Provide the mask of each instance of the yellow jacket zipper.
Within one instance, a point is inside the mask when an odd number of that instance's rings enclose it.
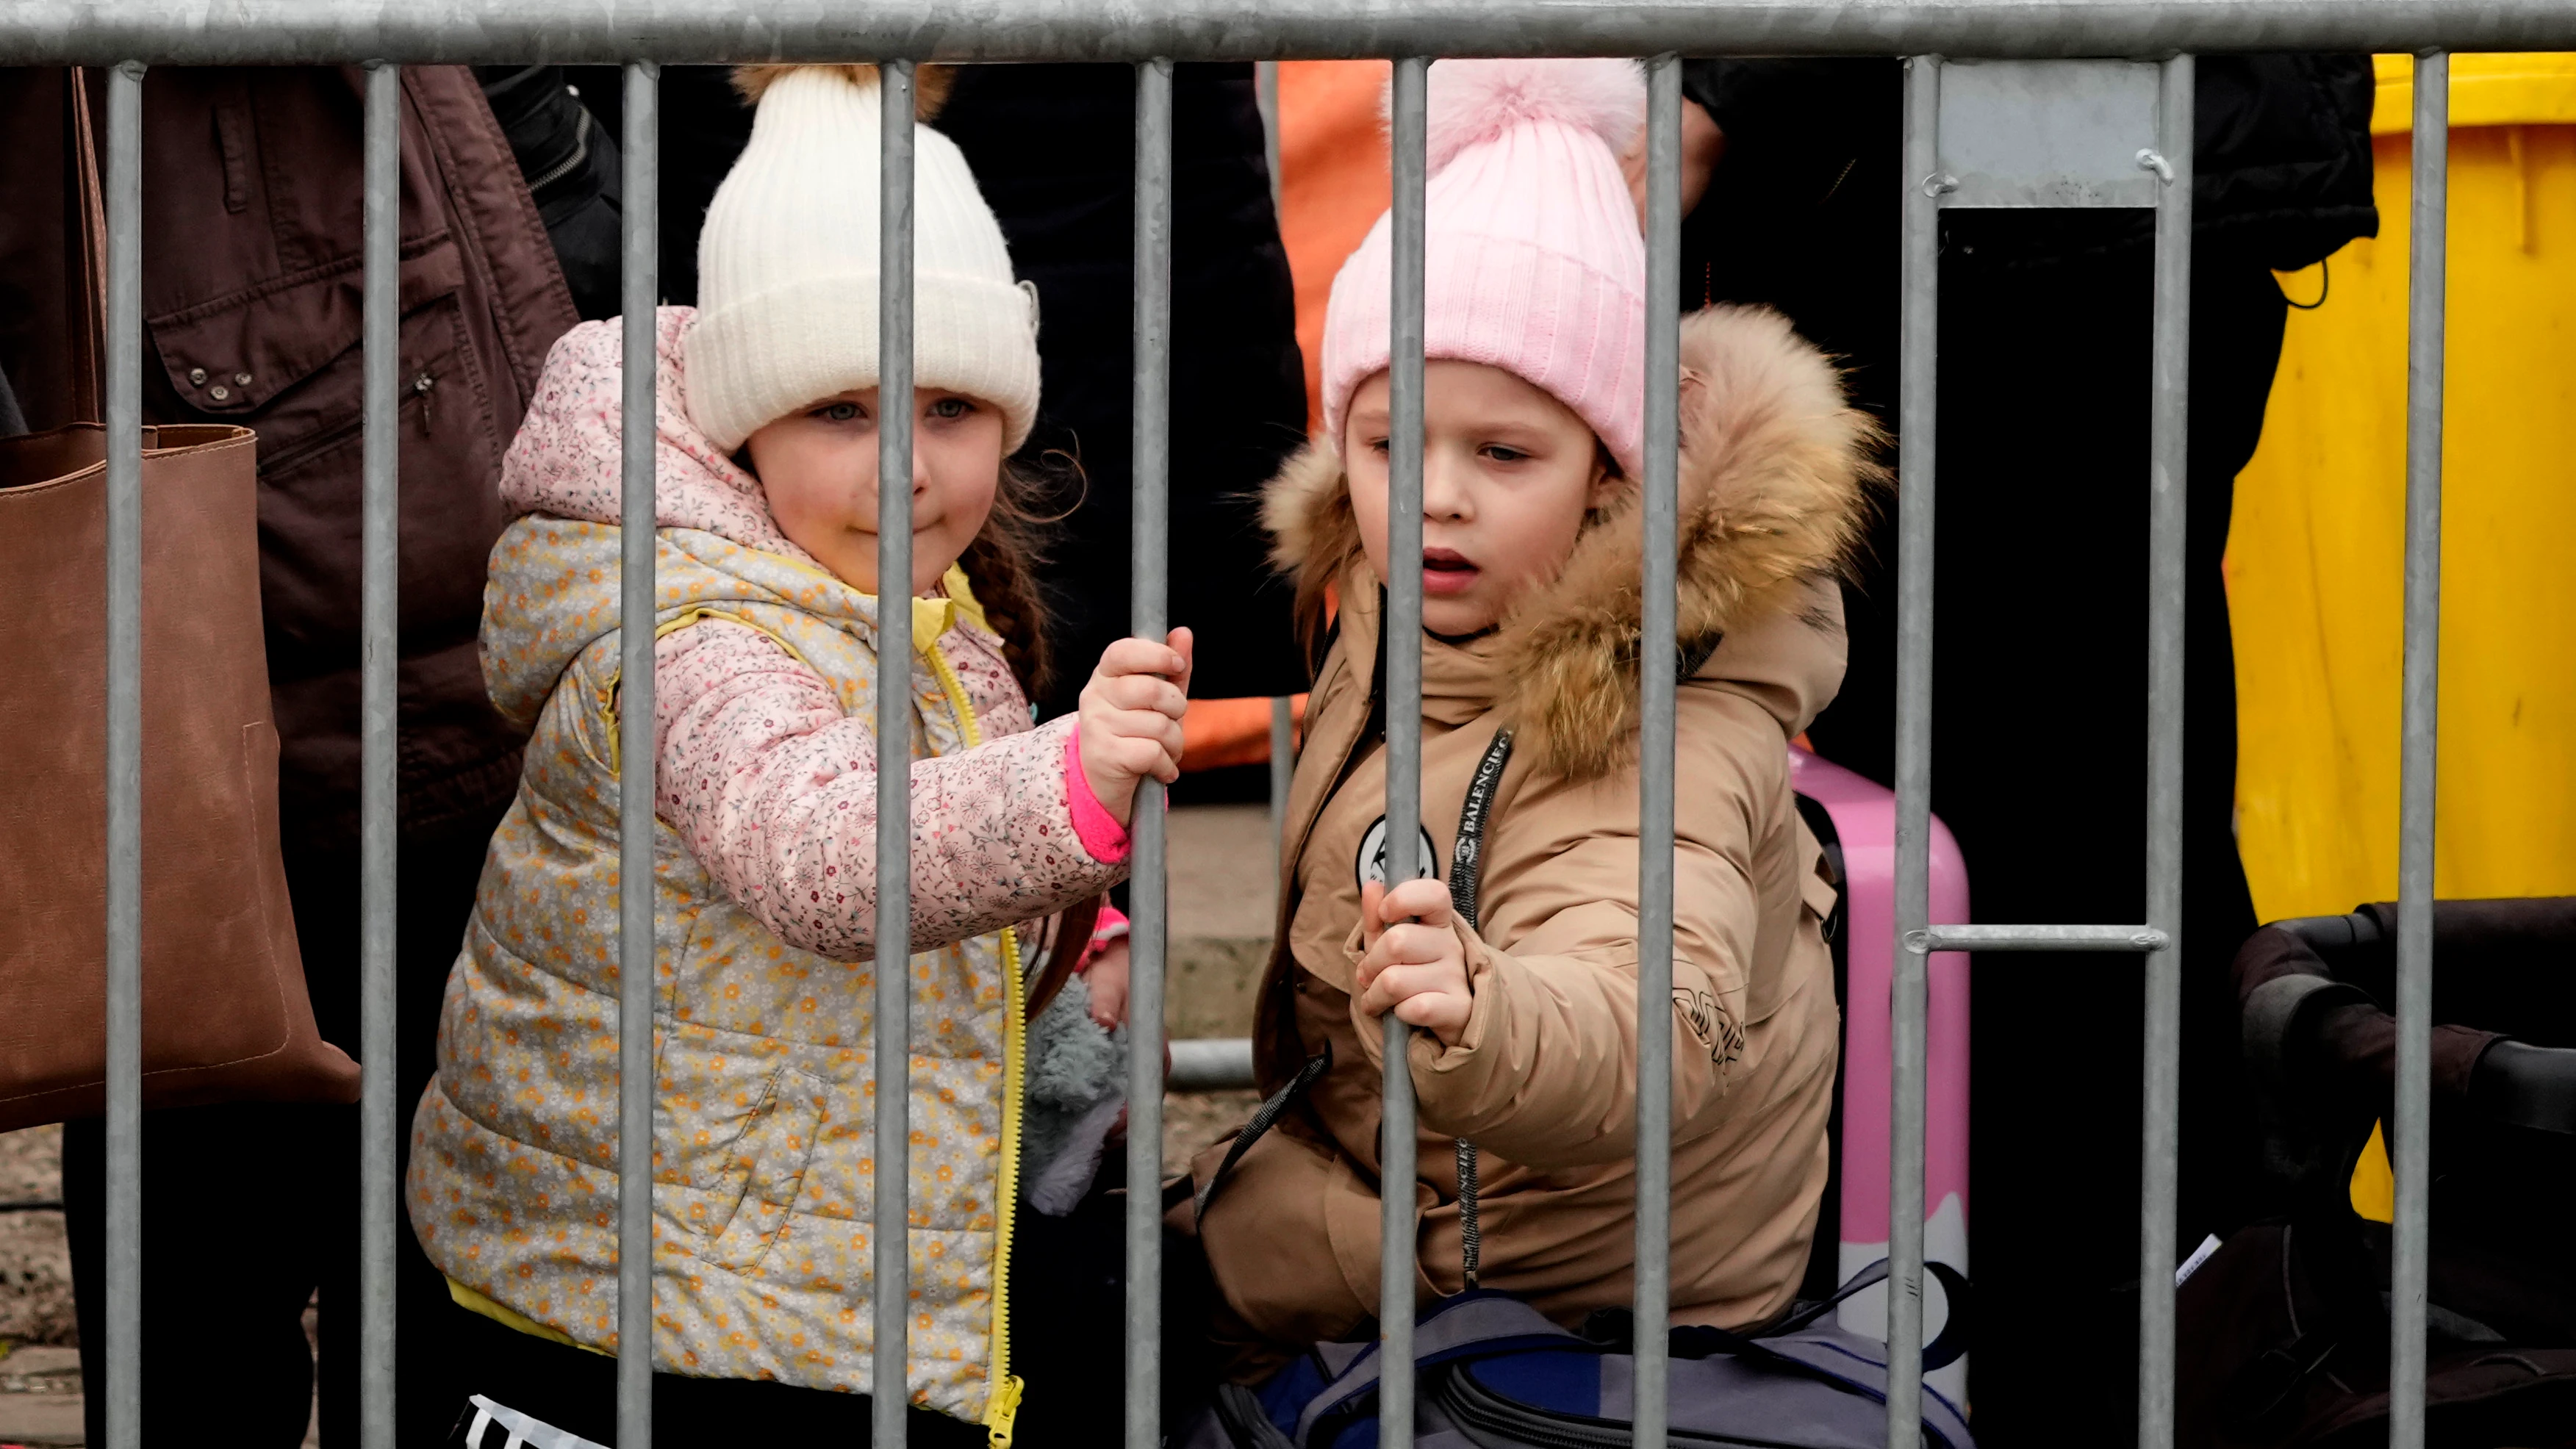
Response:
[[[1006,927],[999,933],[1005,980],[1005,1080],[1003,1085],[1001,1158],[998,1168],[988,1396],[983,1419],[993,1449],[1009,1449],[1025,1383],[1010,1371],[1008,1275],[1019,1178],[1026,1046],[1024,962],[1014,928]],[[948,623],[945,608],[935,620],[915,616],[915,645],[932,667],[968,748],[981,744],[980,724],[962,682],[934,641]],[[693,608],[657,625],[656,639],[713,617],[751,627],[774,640],[801,664],[814,668],[788,639],[743,617],[717,608]],[[611,773],[619,771],[618,673],[611,670],[598,706]],[[952,567],[946,578],[952,604],[981,622],[982,616],[960,571]]]
[[[993,1260],[991,1341],[988,1358],[990,1387],[983,1420],[992,1449],[1009,1449],[1024,1383],[1010,1371],[1008,1276],[1019,1178],[1026,1040],[1023,961],[1014,929],[1007,927],[999,934],[1005,981],[1005,1079],[1003,1084],[1001,1156],[997,1172],[996,1241]],[[979,725],[964,687],[934,642],[922,651],[937,677],[969,749],[981,744]]]

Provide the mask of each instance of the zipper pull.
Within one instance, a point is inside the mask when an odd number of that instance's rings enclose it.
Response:
[[[1024,1382],[1018,1375],[1006,1375],[990,1396],[985,1419],[989,1432],[990,1449],[1011,1449],[1016,1412],[1024,1393]]]

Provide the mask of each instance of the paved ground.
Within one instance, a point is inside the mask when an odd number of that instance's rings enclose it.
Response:
[[[1244,1037],[1251,1032],[1253,1000],[1274,924],[1276,867],[1271,823],[1267,805],[1206,805],[1175,808],[1169,817],[1168,838],[1171,920],[1166,1022],[1173,1037]],[[1164,1156],[1167,1173],[1183,1170],[1197,1150],[1244,1122],[1260,1098],[1253,1092],[1224,1092],[1170,1096],[1165,1107]]]
[[[1166,1022],[1174,1037],[1229,1037],[1250,1034],[1253,991],[1269,946],[1273,922],[1276,870],[1267,806],[1207,805],[1177,808],[1170,813],[1167,840],[1171,913]]]
[[[82,1443],[82,1411],[74,1319],[62,1214],[56,1209],[31,1209],[28,1204],[60,1200],[60,1127],[47,1127],[0,1135],[0,1255],[0,1443],[39,1446],[74,1445]]]
[[[0,1342],[68,1344],[76,1340],[61,1212],[32,1205],[60,1200],[61,1128],[46,1127],[0,1135]]]
[[[25,1344],[0,1357],[0,1443],[34,1446],[78,1445],[83,1442],[82,1421],[83,1408],[76,1348]]]

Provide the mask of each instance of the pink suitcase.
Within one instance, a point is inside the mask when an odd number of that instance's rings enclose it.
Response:
[[[1895,797],[1886,787],[1793,746],[1792,779],[1802,813],[1836,862],[1843,880],[1843,915],[1834,942],[1844,1013],[1837,1182],[1828,1186],[1829,1208],[1838,1203],[1838,1257],[1824,1260],[1820,1241],[1816,1276],[1828,1270],[1836,1283],[1886,1254],[1889,1234],[1890,990],[1893,942]],[[1969,962],[1965,953],[1938,953],[1928,964],[1925,1255],[1968,1273],[1967,1235],[1969,1115]],[[1936,817],[1931,828],[1930,920],[1934,925],[1969,922],[1968,876],[1955,840]],[[1878,1338],[1885,1335],[1886,1290],[1876,1287],[1844,1303],[1839,1316],[1844,1327]],[[1954,1402],[1965,1403],[1965,1359],[1929,1375],[1929,1381]],[[1937,1284],[1926,1283],[1925,1342],[1938,1332],[1947,1311]]]

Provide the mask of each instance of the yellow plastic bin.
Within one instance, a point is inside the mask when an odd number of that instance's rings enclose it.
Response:
[[[2437,891],[2446,896],[2576,894],[2576,54],[2461,55],[2452,61]],[[2294,302],[2327,296],[2317,311],[2293,311],[2258,453],[2237,484],[2229,560],[2229,591],[2239,693],[2239,845],[2261,918],[2340,912],[2397,893],[2411,64],[2406,57],[2380,56],[2373,126],[2382,236],[2349,244],[2321,267],[2281,277]]]

